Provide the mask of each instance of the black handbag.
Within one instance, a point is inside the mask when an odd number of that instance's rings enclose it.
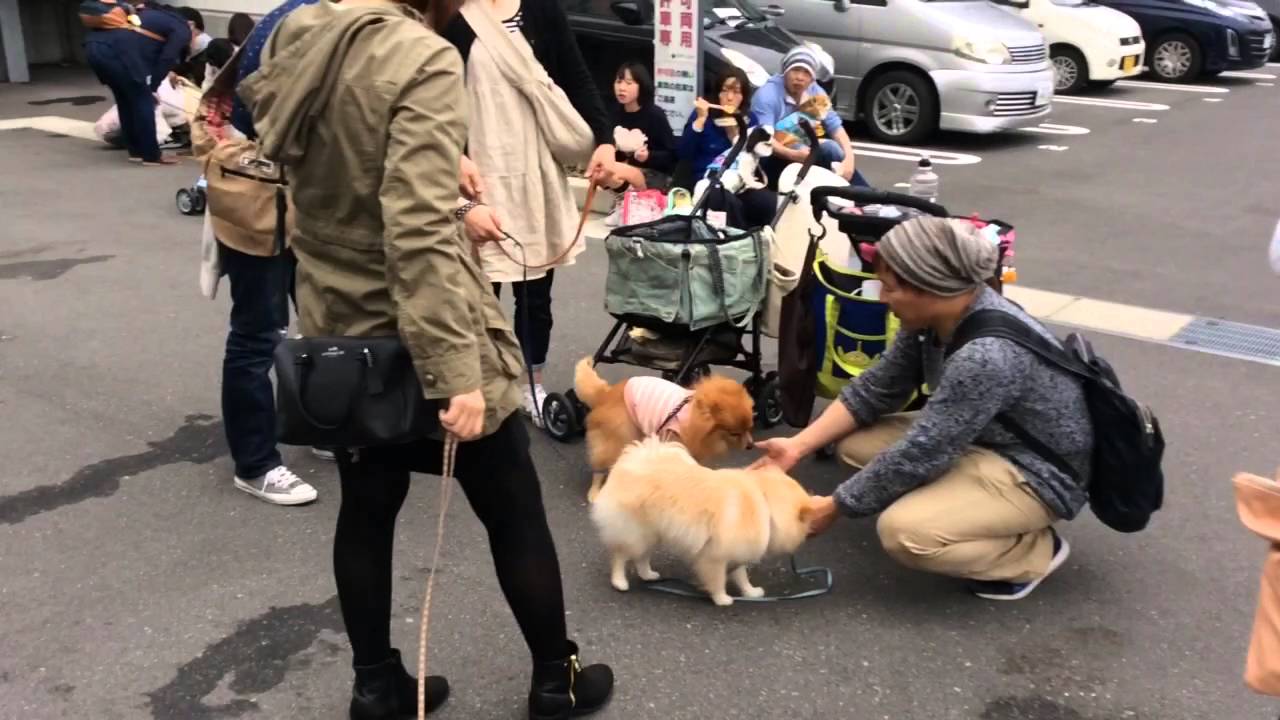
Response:
[[[278,344],[273,357],[277,380],[277,438],[280,443],[291,445],[352,448],[401,444],[420,440],[438,429],[440,402],[426,399],[409,353],[398,336],[375,337],[308,337],[285,339]]]

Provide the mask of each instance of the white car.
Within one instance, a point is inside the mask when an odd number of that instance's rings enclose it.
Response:
[[[1088,84],[1107,86],[1120,79],[1139,75],[1144,69],[1145,45],[1141,30],[1136,21],[1120,11],[1083,0],[992,0],[997,4],[1036,24],[1046,38],[1055,73],[1055,92],[1062,94],[1076,93]]]

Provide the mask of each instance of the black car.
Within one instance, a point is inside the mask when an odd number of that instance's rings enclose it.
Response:
[[[775,24],[771,18],[781,14],[781,9],[771,6],[763,10],[746,0],[703,0],[705,54],[703,63],[704,77],[708,83],[731,63],[743,69],[754,86],[760,86],[772,75],[778,73],[783,56],[803,41]],[[652,0],[564,0],[570,24],[575,33],[584,56],[603,95],[612,99],[614,74],[624,62],[640,61],[652,72],[654,53],[654,6]]]
[[[1272,54],[1276,36],[1267,15],[1254,3],[1241,0],[1095,0],[1100,4],[1119,10],[1133,17],[1139,24],[1146,40],[1148,69],[1156,79],[1171,82],[1190,82],[1204,76],[1213,76],[1227,70],[1246,70],[1262,66]]]

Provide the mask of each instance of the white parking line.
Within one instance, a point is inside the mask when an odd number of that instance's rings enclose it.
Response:
[[[914,163],[927,156],[934,165],[968,165],[980,163],[982,158],[975,155],[924,148],[888,145],[856,141],[851,144],[858,155],[905,161]]]
[[[1256,82],[1255,85],[1265,87],[1274,87],[1276,83],[1270,82]]]
[[[1057,152],[1062,152],[1068,150],[1070,146],[1052,145],[1041,145],[1037,147],[1039,149]]]
[[[1117,86],[1154,89],[1211,94],[1221,94],[1230,93],[1229,89],[1220,87],[1200,85],[1189,85],[1144,81],[1137,81],[1123,80],[1115,83]]]
[[[52,134],[76,137],[88,140],[100,140],[94,132],[94,123],[57,116],[34,116],[30,117],[0,120],[0,130],[18,129],[27,128],[39,130]]]
[[[1150,124],[1154,124],[1158,122],[1158,120],[1153,118],[1133,118],[1131,122],[1137,123]]]
[[[1259,80],[1272,80],[1277,79],[1277,75],[1272,74],[1232,71],[1221,72],[1222,77]]]
[[[1219,103],[1225,101],[1221,98],[1203,98],[1201,101],[1211,103]]]
[[[1097,98],[1075,97],[1063,97],[1059,96],[1054,98],[1054,103],[1087,105],[1120,109],[1151,111],[1164,111],[1169,110],[1170,106],[1163,104],[1124,100]]]
[[[1042,123],[1038,126],[1019,129],[1021,132],[1054,135],[1066,135],[1070,136],[1090,134],[1090,129],[1084,127],[1051,123]]]

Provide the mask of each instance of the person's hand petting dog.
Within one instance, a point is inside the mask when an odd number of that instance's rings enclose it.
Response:
[[[761,450],[766,454],[754,462],[749,468],[756,469],[771,465],[776,467],[785,472],[789,472],[806,454],[795,437],[781,437],[755,441],[753,445],[754,449]]]
[[[815,497],[813,513],[810,518],[810,524],[809,537],[814,537],[827,531],[839,517],[839,509],[833,497],[826,496],[824,497]]]

